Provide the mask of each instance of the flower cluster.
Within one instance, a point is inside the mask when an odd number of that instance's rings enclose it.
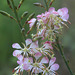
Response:
[[[69,17],[68,10],[68,9],[64,7],[65,8],[58,9],[56,12],[54,7],[51,7],[49,10],[44,13],[40,14],[42,15],[37,15],[37,33],[33,36],[37,37],[42,36],[42,40],[46,39],[46,38],[51,41],[53,41],[55,39],[55,35],[56,33],[60,33],[61,29],[62,31],[63,25],[64,25],[68,26],[64,23],[67,22]],[[31,28],[33,26],[36,19],[34,18],[29,21],[30,23],[31,21],[30,26]],[[32,24],[32,22],[33,22],[33,23]]]
[[[31,39],[27,39],[26,38],[25,43],[22,43],[23,47],[23,48],[17,43],[15,43],[11,46],[16,49],[13,53],[13,56],[17,57],[18,61],[17,62],[19,66],[18,66],[14,69],[15,71],[14,75],[18,74],[19,73],[25,71],[23,70],[29,71],[33,74],[38,74],[40,73],[44,75],[55,75],[58,73],[56,72],[59,68],[59,65],[55,63],[56,59],[56,57],[54,57],[53,46],[54,40],[55,42],[55,36],[56,38],[55,34],[61,33],[60,32],[65,24],[65,22],[67,22],[69,17],[68,10],[69,9],[65,8],[58,9],[56,12],[54,7],[51,7],[49,10],[44,13],[40,14],[42,15],[37,15],[37,19],[33,18],[29,21],[28,22],[30,28],[32,28],[35,24],[36,20],[37,21],[36,25],[37,29],[37,33],[36,34],[32,34],[32,41]],[[45,42],[44,42],[41,47],[41,44],[38,44],[39,42],[39,37],[41,37],[40,39],[45,40],[43,39],[47,40],[45,39],[50,40]],[[37,39],[34,42],[34,40],[36,37]]]

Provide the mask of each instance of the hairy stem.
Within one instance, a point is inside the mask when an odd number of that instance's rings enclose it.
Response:
[[[73,75],[71,68],[70,68],[65,56],[63,50],[59,44],[59,39],[58,36],[56,40],[57,46],[59,49],[59,51],[67,67],[71,75]]]

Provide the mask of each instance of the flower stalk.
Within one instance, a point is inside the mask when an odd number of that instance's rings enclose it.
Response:
[[[71,75],[73,75],[71,68],[70,68],[65,56],[63,50],[59,44],[59,38],[57,36],[56,40],[57,46],[59,49],[59,51],[67,67]]]

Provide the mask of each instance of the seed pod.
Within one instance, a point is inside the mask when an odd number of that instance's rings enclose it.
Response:
[[[32,3],[36,6],[44,7],[41,3]]]
[[[0,10],[0,13],[5,16],[10,17],[10,13],[9,15],[7,12]]]
[[[28,21],[33,18],[33,17],[35,14],[36,13],[32,13],[27,19],[27,21]]]
[[[27,11],[23,13],[21,17],[22,20],[28,13]]]
[[[10,8],[12,9],[12,7],[9,0],[7,0],[7,2]]]

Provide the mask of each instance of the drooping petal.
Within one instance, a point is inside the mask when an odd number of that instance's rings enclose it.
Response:
[[[56,59],[56,57],[55,57],[51,58],[51,59],[49,63],[49,66],[53,65],[55,63]]]
[[[18,43],[14,43],[12,46],[12,47],[17,49],[21,49],[21,47]]]
[[[21,54],[23,52],[19,50],[15,50],[13,53],[13,56],[17,56]]]
[[[27,46],[32,43],[32,40],[30,39],[26,39],[25,42],[26,42],[26,46]]]
[[[50,69],[52,71],[57,71],[59,69],[59,65],[57,64],[53,64]]]
[[[41,61],[39,62],[42,63],[48,63],[49,61],[50,60],[46,57],[43,57]]]
[[[43,55],[39,52],[37,52],[34,56],[36,59],[37,61],[39,58],[40,57]]]

